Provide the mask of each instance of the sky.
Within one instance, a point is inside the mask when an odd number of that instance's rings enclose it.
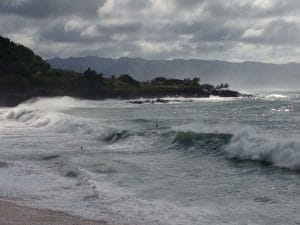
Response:
[[[185,58],[234,61],[256,61],[277,63],[300,62],[300,0],[294,0],[0,0],[0,35],[4,36],[29,47],[44,58],[79,56],[87,56],[87,55],[116,58],[121,57],[142,57],[148,59],[164,59]]]

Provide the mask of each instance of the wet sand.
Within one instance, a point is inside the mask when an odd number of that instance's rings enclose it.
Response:
[[[34,209],[22,206],[19,206],[10,201],[0,200],[0,225],[105,225],[105,222],[99,222],[86,220],[73,216],[64,213],[47,210],[42,210]]]

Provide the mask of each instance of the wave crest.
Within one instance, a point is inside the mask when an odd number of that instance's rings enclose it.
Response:
[[[215,151],[223,154],[226,158],[244,161],[255,161],[270,164],[277,167],[300,171],[300,141],[292,138],[286,139],[281,138],[277,139],[266,134],[259,134],[250,128],[239,131],[236,129],[233,133],[210,133],[186,131],[182,131],[176,132],[173,142],[179,149],[191,149],[198,152],[203,150],[209,153],[215,153]]]
[[[125,130],[121,130],[111,127],[105,126],[101,124],[96,123],[92,120],[84,118],[76,117],[66,114],[58,112],[44,111],[35,108],[30,106],[31,104],[35,104],[36,100],[28,104],[30,105],[21,105],[8,111],[7,111],[5,115],[7,119],[14,120],[21,122],[31,127],[43,129],[58,133],[67,133],[81,136],[98,141],[102,141],[106,142],[111,143],[126,139],[131,135],[129,131]]]
[[[233,137],[228,145],[223,149],[229,158],[237,159],[242,160],[250,160],[270,163],[275,166],[282,168],[286,168],[294,170],[300,170],[300,142],[292,139],[288,140],[282,140],[282,138],[278,139],[259,136],[248,129],[238,134]]]

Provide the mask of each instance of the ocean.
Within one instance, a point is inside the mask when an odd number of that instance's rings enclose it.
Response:
[[[87,101],[68,97],[32,99],[14,108],[0,108],[0,197],[11,198],[26,206],[61,211],[89,219],[104,220],[109,224],[158,225],[243,224],[300,224],[300,91],[270,91],[268,92],[253,92],[254,97],[228,98],[213,97],[209,98],[167,98],[168,103],[150,102],[143,104],[133,104],[123,100]]]

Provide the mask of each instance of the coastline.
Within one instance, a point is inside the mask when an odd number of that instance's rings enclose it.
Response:
[[[217,91],[215,90],[210,92],[208,91],[201,93],[195,93],[193,92],[185,94],[175,92],[175,93],[170,92],[162,93],[155,93],[133,94],[127,93],[117,94],[98,96],[88,96],[72,94],[68,93],[64,94],[58,93],[49,93],[41,91],[23,92],[16,92],[0,93],[0,107],[14,107],[30,99],[40,97],[58,97],[67,96],[85,100],[94,100],[117,99],[128,100],[128,101],[137,99],[142,98],[150,99],[151,98],[156,98],[158,99],[168,97],[178,97],[189,98],[193,97],[204,98],[209,98],[210,96],[229,97],[250,97],[251,95],[242,94],[237,91],[229,90],[221,90]]]
[[[103,221],[95,221],[87,220],[61,212],[57,212],[49,210],[39,209],[34,209],[29,207],[17,205],[14,201],[7,200],[0,198],[0,225],[59,225],[106,225],[107,223]]]

